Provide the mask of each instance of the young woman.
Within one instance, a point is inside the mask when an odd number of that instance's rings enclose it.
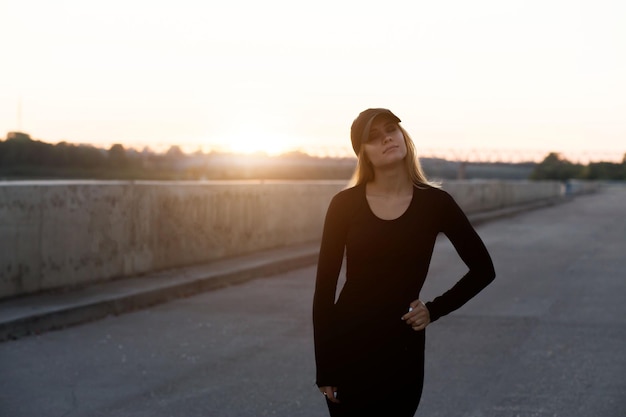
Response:
[[[326,216],[319,256],[313,307],[314,338],[317,369],[316,383],[326,399],[331,416],[413,416],[419,404],[423,385],[425,329],[429,324],[460,307],[487,286],[495,277],[492,260],[484,244],[462,211],[449,194],[428,182],[420,167],[412,140],[400,124],[400,119],[387,109],[373,108],[361,112],[351,126],[351,139],[358,161],[352,187],[339,192],[331,201]],[[436,238],[440,232],[446,235],[468,268],[468,272],[448,291],[425,304],[419,296],[427,274]],[[336,298],[337,284],[344,256],[346,260],[346,281],[340,293]]]

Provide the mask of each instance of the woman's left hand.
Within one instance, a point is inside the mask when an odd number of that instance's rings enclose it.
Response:
[[[430,324],[430,315],[428,309],[422,301],[418,299],[410,303],[410,307],[408,312],[401,317],[406,323],[411,326],[413,330],[418,331],[425,329],[428,324]]]

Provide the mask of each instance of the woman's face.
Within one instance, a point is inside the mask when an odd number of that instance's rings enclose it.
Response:
[[[385,116],[381,116],[374,119],[371,125],[368,138],[363,145],[365,153],[367,157],[375,168],[383,168],[401,162],[407,156],[407,150],[404,136],[397,123]]]

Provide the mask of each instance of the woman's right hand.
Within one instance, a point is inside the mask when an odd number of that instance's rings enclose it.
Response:
[[[339,402],[336,398],[337,387],[327,386],[323,386],[319,387],[320,392],[330,401],[334,403],[339,403]]]
[[[430,314],[428,309],[424,303],[418,299],[410,303],[409,312],[402,316],[401,319],[411,326],[413,330],[418,331],[424,330],[430,323]]]

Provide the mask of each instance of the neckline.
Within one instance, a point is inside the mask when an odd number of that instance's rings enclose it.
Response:
[[[362,189],[362,196],[365,202],[365,204],[370,215],[379,221],[384,222],[392,222],[397,221],[401,219],[409,212],[412,205],[414,204],[416,191],[416,187],[414,185],[412,188],[412,193],[411,200],[405,210],[397,217],[390,219],[384,219],[376,215],[372,209],[367,198],[366,184],[364,182]]]

